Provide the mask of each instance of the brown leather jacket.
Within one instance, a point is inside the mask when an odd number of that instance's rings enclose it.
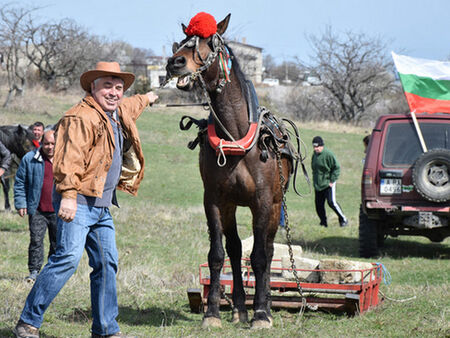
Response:
[[[111,165],[114,148],[114,137],[112,127],[106,114],[89,93],[82,101],[67,111],[57,124],[55,138],[55,153],[53,161],[53,169],[56,191],[62,194],[62,198],[71,198],[75,199],[78,193],[88,196],[98,197],[102,196],[107,173]],[[139,185],[143,178],[144,170],[144,158],[136,125],[137,119],[149,103],[148,95],[137,95],[123,99],[118,111],[124,135],[123,164],[121,176],[119,181],[118,188],[136,196]]]

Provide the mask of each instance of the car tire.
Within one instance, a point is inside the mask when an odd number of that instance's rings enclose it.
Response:
[[[414,185],[418,193],[426,199],[433,202],[444,202],[450,200],[450,150],[446,149],[433,149],[419,156],[413,167],[413,172],[412,176]]]
[[[359,256],[365,258],[369,258],[378,256],[378,243],[380,238],[378,233],[379,229],[377,221],[370,219],[363,211],[361,206],[360,210],[359,221]]]

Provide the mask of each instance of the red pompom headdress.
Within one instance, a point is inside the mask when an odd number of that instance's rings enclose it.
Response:
[[[213,16],[204,12],[200,12],[191,19],[189,24],[184,33],[188,36],[198,36],[203,38],[207,38],[216,33],[217,31],[217,26],[216,21]]]

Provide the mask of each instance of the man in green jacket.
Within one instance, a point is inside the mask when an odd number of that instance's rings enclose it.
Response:
[[[315,203],[316,211],[320,219],[320,225],[327,227],[328,226],[325,208],[325,200],[327,200],[329,207],[335,212],[339,219],[340,226],[343,227],[348,225],[348,221],[336,199],[336,182],[340,173],[340,166],[334,154],[324,146],[324,140],[319,136],[315,136],[312,141],[314,150],[311,163],[313,174],[313,180],[315,192]]]

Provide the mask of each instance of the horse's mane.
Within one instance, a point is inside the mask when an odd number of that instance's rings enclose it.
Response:
[[[246,82],[249,81],[246,77],[241,68],[239,62],[237,58],[230,47],[226,44],[225,45],[227,49],[228,49],[229,53],[232,58],[232,68],[233,68],[238,80],[240,84],[242,93],[247,102],[249,102],[250,98],[248,97],[247,84]]]

